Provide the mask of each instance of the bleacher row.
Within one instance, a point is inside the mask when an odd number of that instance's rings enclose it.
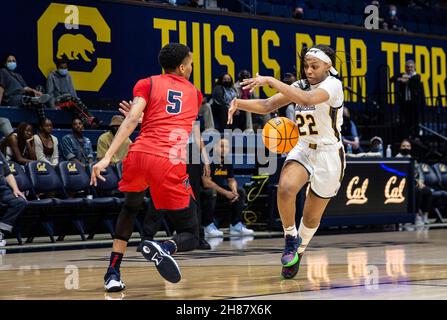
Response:
[[[348,25],[364,26],[364,9],[367,3],[363,1],[352,1],[335,0],[331,1],[319,0],[257,0],[255,10],[256,14],[261,15],[291,18],[293,10],[298,6],[305,5],[303,20],[309,20]],[[412,32],[430,34],[443,35],[447,34],[447,11],[443,9],[435,9],[425,10],[409,8],[404,6],[397,6],[398,10],[398,16],[407,31]],[[220,7],[225,8],[231,11],[247,11],[247,7],[237,1],[227,0],[218,1]],[[380,9],[380,17],[384,18],[387,16],[388,4],[382,3]],[[245,1],[248,5],[251,1]]]
[[[91,239],[97,233],[105,230],[113,236],[114,232],[114,225],[113,218],[119,211],[124,200],[118,190],[118,183],[121,172],[121,164],[112,165],[103,174],[107,181],[99,180],[96,187],[90,186],[90,174],[91,166],[84,169],[79,163],[71,161],[61,161],[55,169],[46,162],[34,161],[23,167],[14,162],[10,162],[10,167],[20,190],[26,194],[28,201],[28,205],[25,212],[19,219],[14,229],[14,233],[20,245],[24,236],[28,237],[27,242],[31,242],[35,236],[47,235],[53,243],[57,234],[61,241],[66,234],[79,234],[82,240],[86,240],[86,233]],[[141,225],[137,223],[137,230],[141,231]],[[104,228],[99,228],[102,222]],[[72,226],[67,228],[67,223]]]

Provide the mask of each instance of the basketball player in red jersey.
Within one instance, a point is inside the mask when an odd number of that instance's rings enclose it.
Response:
[[[118,218],[110,263],[104,278],[106,290],[110,292],[121,291],[126,287],[120,277],[120,264],[126,249],[128,241],[133,231],[135,216],[143,205],[145,192],[149,186],[151,198],[157,211],[171,221],[176,231],[176,236],[171,240],[163,242],[145,241],[141,252],[145,258],[154,263],[162,277],[173,283],[180,281],[181,277],[179,267],[171,255],[178,251],[188,251],[196,248],[199,240],[199,223],[197,219],[195,200],[186,170],[186,145],[202,101],[202,95],[188,80],[192,71],[192,55],[188,47],[177,43],[170,43],[161,49],[157,60],[166,73],[139,80],[132,91],[134,96],[130,111],[120,127],[103,159],[92,168],[91,185],[97,185],[97,179],[104,180],[100,172],[109,166],[110,160],[121,144],[128,138],[138,125],[140,117],[143,115],[140,134],[130,148],[128,155],[123,162],[123,175],[118,189],[125,194],[125,201]]]

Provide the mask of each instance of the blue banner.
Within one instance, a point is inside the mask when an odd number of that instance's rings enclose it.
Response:
[[[126,99],[131,98],[133,86],[138,79],[162,72],[157,60],[158,51],[167,42],[180,42],[189,45],[194,55],[194,70],[190,80],[205,94],[211,94],[215,78],[222,73],[229,72],[234,78],[241,69],[247,69],[254,74],[273,75],[278,78],[286,72],[294,72],[298,63],[297,54],[304,45],[328,44],[337,51],[337,68],[342,76],[359,76],[362,82],[345,80],[345,84],[364,97],[385,87],[386,77],[404,71],[406,59],[415,59],[417,73],[421,74],[426,96],[446,95],[446,63],[447,37],[428,37],[368,30],[364,28],[300,23],[290,19],[272,19],[250,16],[240,16],[205,10],[184,10],[167,7],[157,7],[134,2],[90,1],[63,1],[57,2],[16,0],[3,3],[0,24],[2,32],[1,53],[12,52],[18,59],[18,69],[30,86],[45,83],[47,75],[54,69],[56,58],[68,58],[70,72],[80,95],[95,98]],[[261,95],[270,96],[275,92],[267,87],[261,89]],[[358,97],[354,95],[346,99],[356,102]]]

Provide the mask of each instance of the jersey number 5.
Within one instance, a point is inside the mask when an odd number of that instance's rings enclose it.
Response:
[[[166,107],[166,112],[170,114],[177,114],[181,112],[182,106],[182,100],[181,100],[183,93],[180,91],[168,90],[167,99],[168,103],[169,103]]]

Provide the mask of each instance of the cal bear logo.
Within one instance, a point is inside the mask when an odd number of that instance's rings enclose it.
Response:
[[[87,52],[91,54],[95,52],[95,49],[92,41],[91,41],[81,34],[74,35],[70,34],[65,34],[58,40],[58,47],[57,58],[62,59],[64,53],[69,60],[79,60],[79,54],[86,62],[91,62],[91,59],[87,56]]]

